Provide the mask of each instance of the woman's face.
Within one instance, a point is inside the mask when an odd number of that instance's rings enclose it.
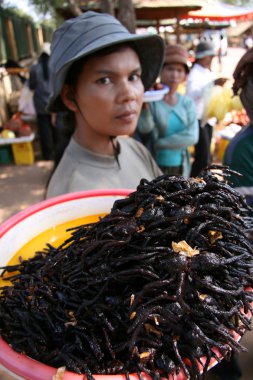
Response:
[[[78,106],[74,104],[75,108],[72,108],[76,115],[77,129],[85,131],[85,135],[94,138],[102,138],[110,136],[129,135],[133,133],[136,127],[143,100],[144,87],[141,78],[141,66],[138,56],[134,50],[128,46],[124,46],[112,53],[106,55],[90,57],[84,64],[81,74],[78,79],[74,95],[75,100]]]
[[[177,86],[186,80],[186,71],[184,65],[179,63],[169,63],[167,64],[165,63],[162,70],[161,75],[161,82],[169,86],[170,87],[177,85]]]

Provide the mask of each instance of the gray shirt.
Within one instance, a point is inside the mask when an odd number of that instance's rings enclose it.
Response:
[[[120,144],[120,153],[118,157],[120,168],[113,156],[105,155],[94,153],[82,147],[72,138],[64,153],[64,154],[49,183],[47,191],[47,198],[49,198],[67,193],[86,190],[122,188],[123,189],[135,189],[142,178],[146,178],[147,180],[151,180],[162,174],[149,152],[142,144],[129,137],[121,137],[117,139]]]

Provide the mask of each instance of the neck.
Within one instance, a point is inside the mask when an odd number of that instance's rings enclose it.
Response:
[[[169,94],[173,95],[177,92],[178,86],[178,84],[176,83],[173,83],[169,84]]]
[[[211,70],[210,69],[210,64],[205,62],[197,62],[198,64],[204,68]]]
[[[74,138],[76,142],[84,148],[87,149],[92,152],[100,154],[109,155],[113,156],[113,149],[112,142],[109,136],[99,135],[87,136],[91,134],[87,133],[83,133],[83,130],[81,131],[77,128],[74,134]]]
[[[164,100],[167,104],[171,105],[175,105],[176,104],[178,100],[178,96],[176,91],[177,91],[178,86],[174,86],[170,87],[170,92],[165,95]]]

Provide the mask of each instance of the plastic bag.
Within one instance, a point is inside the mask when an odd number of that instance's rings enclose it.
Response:
[[[207,118],[211,118],[214,117],[220,122],[225,118],[226,114],[232,110],[233,108],[232,101],[233,93],[231,88],[227,87],[218,86],[214,86],[212,90],[209,95],[209,99],[206,112]]]
[[[232,105],[232,110],[238,111],[242,111],[243,110],[243,106],[240,99],[238,95],[234,96],[233,96],[231,101]]]
[[[26,115],[31,117],[32,118],[36,118],[36,113],[33,100],[33,92],[31,91],[27,85],[24,85],[19,99],[18,106],[19,111]]]

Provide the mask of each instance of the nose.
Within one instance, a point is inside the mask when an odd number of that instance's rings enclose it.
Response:
[[[121,102],[126,102],[134,100],[137,98],[137,91],[133,83],[134,82],[132,82],[128,80],[124,80],[119,84],[118,95],[118,101]]]

